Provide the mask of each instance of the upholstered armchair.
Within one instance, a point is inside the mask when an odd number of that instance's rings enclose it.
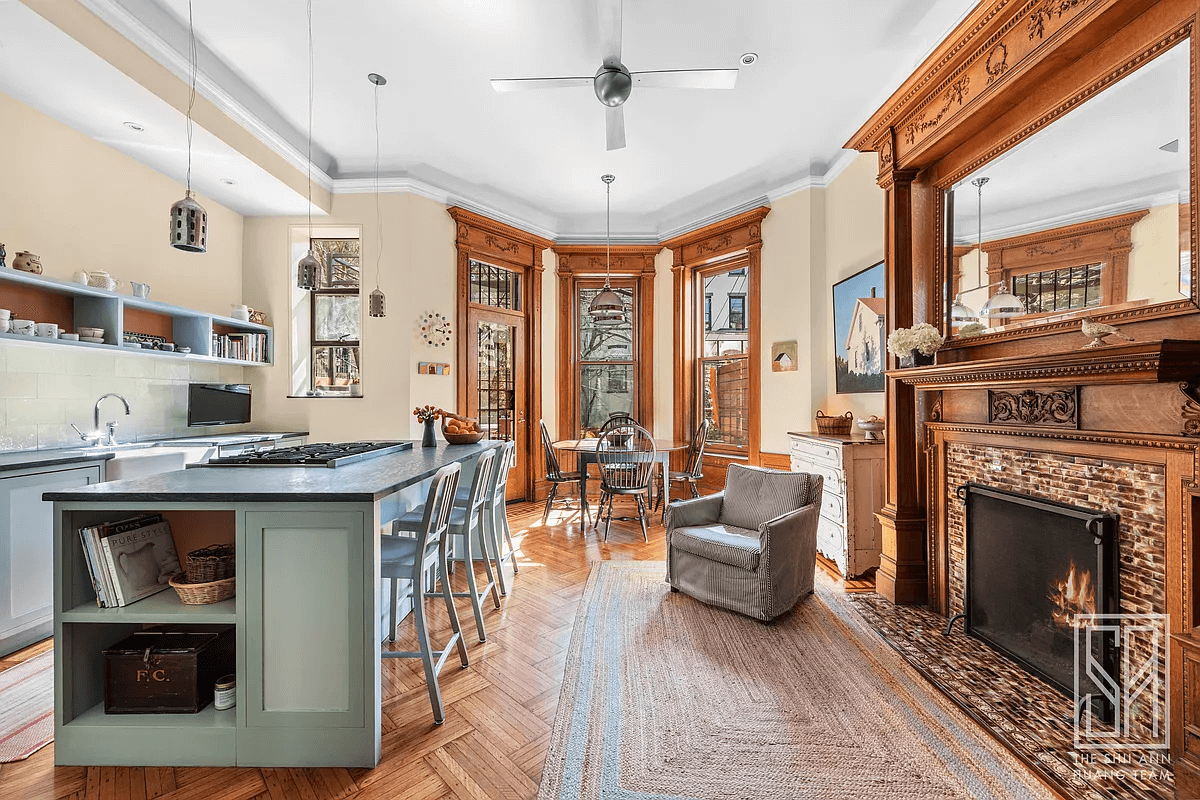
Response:
[[[667,579],[673,591],[680,591],[706,603],[724,608],[767,622],[783,614],[814,589],[817,529],[823,482],[820,475],[729,465],[724,491],[714,495],[671,503],[667,513]]]

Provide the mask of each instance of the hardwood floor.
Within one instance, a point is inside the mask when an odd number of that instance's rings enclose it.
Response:
[[[440,684],[447,708],[445,725],[434,726],[419,660],[384,660],[383,756],[376,769],[155,768],[55,767],[52,744],[22,762],[0,765],[0,799],[16,800],[24,798],[90,800],[337,800],[471,798],[533,798],[536,794],[555,714],[566,655],[578,603],[593,561],[665,558],[665,532],[656,515],[646,544],[636,523],[615,522],[607,545],[592,530],[581,531],[574,510],[554,510],[548,526],[541,527],[541,504],[510,505],[510,521],[520,552],[520,574],[510,581],[510,592],[501,609],[484,607],[489,641],[479,644],[465,599],[459,606],[472,662],[468,669],[445,668]],[[436,646],[445,639],[448,622],[440,600],[428,602]],[[50,648],[45,641],[0,661],[1,670]],[[415,649],[411,620],[406,620],[396,649]],[[465,584],[461,567],[454,582]]]

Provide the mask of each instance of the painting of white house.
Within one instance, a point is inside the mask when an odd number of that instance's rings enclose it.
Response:
[[[884,263],[880,262],[834,285],[833,289],[835,362],[836,366],[836,392],[843,393],[881,392],[884,388],[883,362],[886,338],[884,285],[885,281]]]

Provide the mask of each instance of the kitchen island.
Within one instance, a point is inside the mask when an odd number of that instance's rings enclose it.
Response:
[[[387,608],[380,576],[379,533],[382,525],[422,500],[430,479],[439,468],[455,461],[464,464],[464,482],[477,455],[501,443],[485,441],[478,444],[416,448],[337,467],[200,467],[148,477],[46,492],[44,499],[54,502],[55,761],[59,765],[178,766],[375,766],[380,758],[382,688],[380,654]],[[103,650],[145,624],[232,626],[236,633],[236,707],[218,712],[211,704],[197,714],[105,714]],[[170,589],[121,608],[98,608],[79,538],[79,528],[153,512],[169,519],[180,555],[208,544],[232,543],[237,551],[236,597],[211,605],[185,606]]]

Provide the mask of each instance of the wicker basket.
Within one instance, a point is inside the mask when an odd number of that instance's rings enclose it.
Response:
[[[843,415],[839,416],[829,416],[825,415],[819,409],[816,418],[817,429],[819,433],[829,435],[849,435],[853,422],[853,416],[852,412],[848,411]]]
[[[457,415],[450,412],[442,411],[442,420],[441,431],[444,438],[450,444],[473,444],[477,443],[483,439],[484,435],[482,431],[478,431],[473,433],[452,433],[447,431],[446,424],[447,419],[451,418],[466,422],[473,422],[478,423],[478,420]]]
[[[187,583],[194,584],[199,584],[223,580],[235,576],[235,550],[232,545],[222,544],[208,547],[192,551],[187,554]]]
[[[176,592],[184,604],[197,605],[217,603],[234,597],[236,577],[231,577],[210,582],[196,583],[191,583],[183,573],[178,573],[170,579],[169,584]]]

